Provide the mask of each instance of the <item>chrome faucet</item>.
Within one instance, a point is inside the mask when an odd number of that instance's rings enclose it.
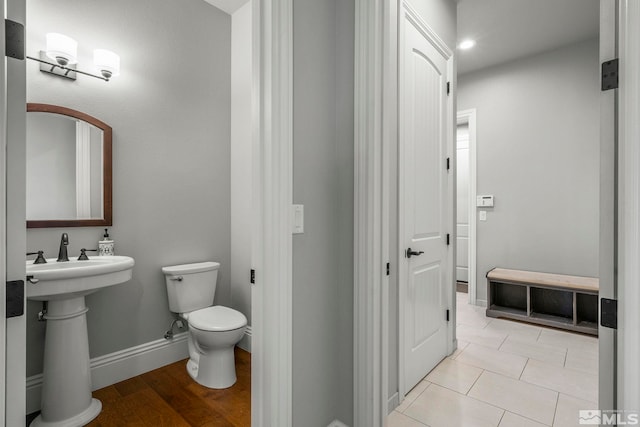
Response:
[[[60,244],[59,253],[58,255],[57,262],[60,262],[69,261],[67,249],[67,247],[69,243],[68,234],[66,233],[62,233]]]

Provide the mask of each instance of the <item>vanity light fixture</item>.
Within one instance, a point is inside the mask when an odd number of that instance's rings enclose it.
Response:
[[[73,39],[60,33],[48,33],[46,36],[46,51],[41,51],[39,58],[28,56],[26,58],[39,62],[41,71],[74,80],[76,79],[76,73],[94,77],[108,82],[113,77],[119,75],[120,69],[120,57],[113,52],[105,49],[98,49],[94,50],[94,65],[100,74],[94,74],[76,69],[77,57],[77,49],[78,43]]]

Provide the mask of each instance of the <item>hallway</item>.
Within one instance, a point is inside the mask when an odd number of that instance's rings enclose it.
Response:
[[[598,408],[598,338],[504,320],[484,317],[485,308],[468,305],[468,294],[457,293],[457,324],[458,350],[450,357],[445,358],[431,373],[410,392],[403,402],[389,417],[388,427],[538,427],[542,426],[569,427],[578,425],[578,411]]]

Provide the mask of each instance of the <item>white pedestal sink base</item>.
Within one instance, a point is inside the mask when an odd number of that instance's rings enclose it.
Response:
[[[86,313],[85,297],[81,296],[62,300],[50,300],[45,317],[47,321],[45,340],[41,414],[30,426],[65,427],[81,427],[96,417],[101,411],[101,402],[92,398],[92,394]]]
[[[100,414],[102,407],[102,405],[100,401],[96,399],[91,399],[91,404],[86,410],[68,419],[57,421],[44,421],[41,414],[30,424],[30,427],[77,427],[86,425]]]

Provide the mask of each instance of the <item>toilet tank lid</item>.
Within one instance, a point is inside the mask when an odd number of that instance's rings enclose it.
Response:
[[[220,264],[216,262],[207,261],[198,263],[186,264],[171,266],[167,266],[162,268],[162,272],[166,275],[189,274],[215,270],[219,268]]]

